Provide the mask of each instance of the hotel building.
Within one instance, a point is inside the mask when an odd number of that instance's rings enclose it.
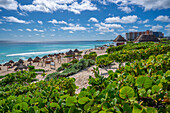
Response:
[[[134,41],[136,38],[142,34],[150,35],[154,35],[155,37],[160,38],[164,37],[164,34],[161,32],[155,32],[148,30],[147,31],[141,32],[132,32],[126,33],[126,39],[130,41]]]

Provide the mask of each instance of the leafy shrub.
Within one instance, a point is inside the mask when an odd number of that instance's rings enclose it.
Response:
[[[97,56],[97,53],[96,52],[92,52],[83,56],[84,59],[90,59],[95,60]]]
[[[33,66],[28,66],[29,71],[31,71],[35,69],[35,67]]]
[[[78,62],[80,60],[75,59],[70,62],[70,63],[74,64]]]
[[[148,59],[148,57],[152,55],[165,54],[170,50],[170,46],[167,44],[160,44],[150,43],[146,43],[147,44],[144,46],[136,46],[136,44],[133,45],[135,46],[130,46],[132,44],[127,44],[125,48],[128,46],[130,47],[129,48],[120,50],[118,51],[116,51],[110,54],[108,54],[108,57],[104,56],[105,57],[98,57],[96,60],[97,65],[101,67],[104,66],[108,65],[112,62],[114,61],[117,62],[121,63],[126,62],[128,61],[133,62],[136,60],[144,59]],[[132,48],[141,48],[139,49],[130,49]],[[142,44],[146,44],[144,43],[142,43]]]
[[[53,72],[55,73],[48,74],[46,78],[45,79],[45,80],[49,80],[53,78],[55,78],[61,74],[57,72]]]
[[[88,59],[89,57],[88,53],[87,55],[86,53],[83,57],[84,59]]]
[[[15,84],[19,83],[20,84],[24,84],[32,82],[33,78],[36,78],[37,74],[37,73],[30,71],[17,71],[19,72],[7,74],[4,79],[3,78],[0,82],[0,86],[6,86],[8,84],[14,84],[15,82]]]
[[[37,72],[40,71],[45,72],[45,70],[43,69],[34,69],[33,71]]]
[[[104,113],[108,112],[117,113],[169,113],[169,81],[170,69],[169,65],[170,63],[169,59],[170,55],[170,52],[166,53],[168,54],[154,55],[145,60],[135,60],[133,63],[127,62],[125,66],[119,69],[114,72],[112,70],[108,71],[109,77],[105,78],[104,76],[100,75],[98,68],[94,68],[93,71],[95,77],[89,76],[89,85],[87,88],[83,88],[78,94],[75,94],[76,87],[74,78],[55,78],[59,76],[52,77],[54,78],[49,81],[38,81],[40,82],[24,85],[20,84],[17,79],[16,84],[10,84],[10,82],[6,85],[0,88],[0,112],[28,112],[32,113],[37,112],[45,112],[50,113],[54,112],[59,113],[65,113],[69,112],[74,113],[80,113],[84,112],[89,113]],[[18,76],[13,76],[14,80],[20,77],[23,73],[26,74],[25,72],[20,72],[14,75]],[[75,68],[71,67],[66,69],[71,69],[73,74]],[[61,73],[54,73],[51,75],[60,75]],[[62,76],[66,76],[68,73],[62,73]],[[79,63],[77,63],[73,66],[79,68],[75,65]],[[29,75],[33,73],[33,72],[27,74]]]
[[[59,72],[65,69],[61,66],[62,67],[60,67],[56,70]]]
[[[95,61],[91,59],[81,59],[80,61],[72,65],[70,65],[70,67],[64,69],[62,73],[60,73],[56,72],[48,75],[47,76],[45,80],[49,80],[53,78],[60,77],[67,77],[71,75],[75,74],[84,69],[90,66],[95,64]]]
[[[161,38],[160,40],[161,42],[168,41],[168,39],[166,38]]]
[[[68,56],[64,56],[64,58],[73,57],[73,55],[66,55]]]
[[[70,63],[63,63],[62,65],[62,69],[63,67],[64,69],[69,67],[70,65]]]

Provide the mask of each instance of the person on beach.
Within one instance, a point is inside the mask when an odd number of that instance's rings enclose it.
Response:
[[[60,53],[57,57],[58,63],[61,63],[61,56]]]

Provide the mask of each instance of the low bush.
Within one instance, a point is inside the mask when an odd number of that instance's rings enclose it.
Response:
[[[62,65],[62,69],[63,67],[64,69],[69,67],[71,64],[69,63],[63,63]]]
[[[75,59],[70,62],[70,63],[74,64],[78,62],[80,60]]]
[[[96,52],[92,52],[83,56],[84,59],[90,59],[95,60],[97,56],[97,53]]]
[[[35,69],[35,67],[33,66],[28,66],[29,71],[31,71]]]
[[[60,67],[56,70],[59,72],[65,69],[61,66],[62,67]]]
[[[45,72],[45,70],[43,69],[35,69],[32,71],[39,72],[37,71],[41,71]]]
[[[47,78],[46,76],[45,80],[49,80],[53,78],[60,77],[67,77],[71,75],[75,74],[84,69],[88,67],[90,67],[90,66],[95,64],[95,61],[91,59],[81,59],[80,61],[74,64],[69,67],[64,69],[62,73],[57,72],[47,75]],[[61,70],[62,67],[59,68],[61,69],[57,68],[59,69],[57,70]]]

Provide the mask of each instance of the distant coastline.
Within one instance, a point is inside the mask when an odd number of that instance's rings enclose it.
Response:
[[[112,42],[114,40],[95,40],[98,42]]]
[[[0,41],[0,64],[10,61],[10,60],[17,61],[20,59],[21,59],[25,60],[29,58],[29,57],[34,58],[37,56],[42,57],[45,55],[57,53],[60,53],[64,52],[64,53],[70,50],[70,49],[73,50],[77,48],[77,49],[82,50],[88,49],[95,48],[96,45],[103,45],[111,43],[111,42],[93,41],[64,41],[46,42],[23,42],[5,41]]]
[[[4,43],[13,44],[59,44],[64,42],[68,43],[68,42],[72,43],[70,42],[112,42],[112,40],[87,40],[83,41],[85,40],[79,41],[31,41],[33,42],[29,41],[12,41],[4,40],[0,40],[0,43]]]

